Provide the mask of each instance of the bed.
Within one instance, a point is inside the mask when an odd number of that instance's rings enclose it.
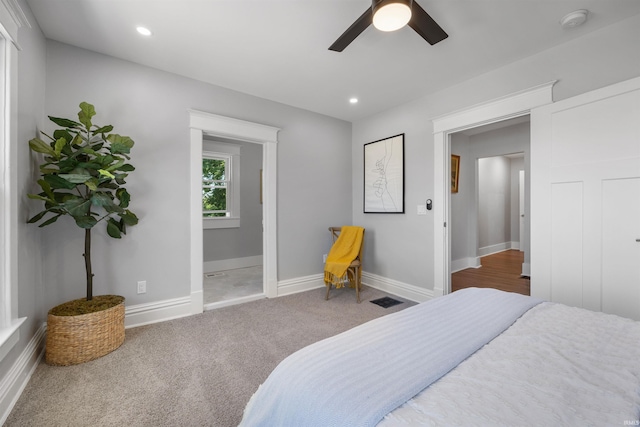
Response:
[[[609,426],[640,425],[640,322],[491,289],[469,288],[393,313],[302,349],[282,361],[255,393],[247,405],[241,426],[390,426],[472,425],[503,426],[526,425],[580,425]]]

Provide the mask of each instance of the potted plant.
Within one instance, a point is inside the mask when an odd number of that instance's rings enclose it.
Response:
[[[125,179],[134,168],[129,162],[129,152],[135,143],[131,138],[112,133],[113,125],[101,126],[93,124],[92,119],[96,113],[93,105],[81,102],[77,121],[49,116],[50,120],[60,127],[51,135],[41,132],[50,142],[35,138],[29,141],[30,148],[35,152],[44,154],[44,161],[40,166],[41,179],[37,181],[42,190],[40,194],[28,194],[29,198],[44,201],[44,210],[29,219],[29,223],[41,222],[39,226],[44,227],[57,221],[63,215],[71,216],[78,227],[84,230],[84,259],[86,274],[86,298],[71,301],[52,308],[48,313],[45,358],[47,363],[55,365],[69,365],[86,362],[102,356],[118,348],[124,340],[124,297],[115,295],[93,296],[93,278],[91,254],[91,230],[102,221],[109,236],[118,239],[125,233],[127,226],[137,225],[138,219],[129,209],[130,195],[124,187]]]

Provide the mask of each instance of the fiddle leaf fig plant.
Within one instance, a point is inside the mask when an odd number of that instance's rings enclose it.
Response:
[[[29,198],[44,201],[44,210],[29,219],[28,223],[35,223],[44,219],[39,226],[44,227],[57,221],[63,215],[71,215],[77,226],[85,230],[84,254],[86,275],[86,298],[89,302],[93,297],[93,277],[91,259],[91,229],[101,222],[106,223],[106,230],[109,236],[118,239],[125,233],[127,226],[132,226],[138,223],[138,217],[128,209],[131,197],[124,187],[127,174],[135,169],[131,164],[127,163],[130,159],[129,154],[134,142],[131,138],[113,133],[113,125],[101,126],[93,124],[92,119],[97,114],[93,105],[81,102],[77,121],[49,116],[49,119],[61,128],[54,131],[52,136],[42,132],[48,142],[36,137],[29,141],[30,150],[44,154],[44,162],[40,166],[41,178],[37,182],[43,191],[37,194],[28,194]]]

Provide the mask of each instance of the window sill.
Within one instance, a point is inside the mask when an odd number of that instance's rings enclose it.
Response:
[[[19,329],[22,324],[26,319],[26,317],[24,317],[13,321],[11,325],[7,327],[0,330],[0,361],[4,359],[4,358],[19,340]]]
[[[203,228],[206,229],[232,228],[240,228],[240,217],[219,217],[217,218],[203,218]]]

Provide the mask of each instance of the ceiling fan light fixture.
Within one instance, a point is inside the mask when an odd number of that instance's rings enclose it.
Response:
[[[373,25],[379,30],[388,32],[397,30],[405,26],[411,18],[411,0],[381,0],[376,3],[374,0],[373,11]]]

